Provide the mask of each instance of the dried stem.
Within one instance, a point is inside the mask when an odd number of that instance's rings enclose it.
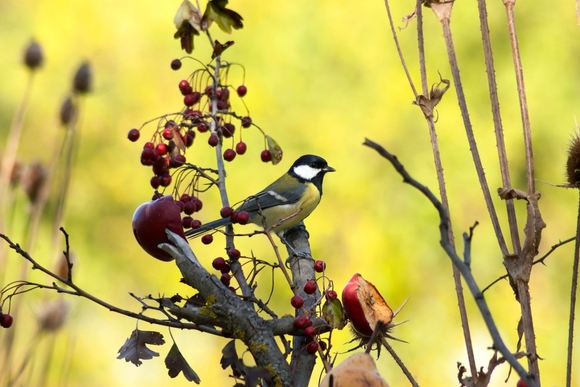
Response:
[[[478,7],[480,19],[480,23],[488,84],[496,141],[503,187],[506,188],[511,188],[511,181],[503,132],[498,96],[497,84],[495,74],[494,65],[487,14],[486,4],[485,0],[478,0]],[[506,206],[511,237],[514,254],[519,255],[521,250],[517,221],[513,198],[506,201]]]
[[[577,221],[577,225],[576,244],[574,254],[574,259],[572,275],[572,280],[570,304],[569,329],[567,355],[566,387],[571,387],[573,358],[574,325],[575,317],[576,296],[578,284],[578,275],[580,256],[580,194],[579,196],[579,209]]]
[[[383,346],[390,354],[393,358],[411,383],[413,387],[419,387],[418,383],[415,380],[410,372],[406,367],[400,358],[393,349],[385,338],[381,337],[381,342]]]
[[[539,384],[533,376],[527,373],[523,367],[509,350],[503,341],[491,314],[488,306],[473,276],[469,267],[457,254],[454,247],[450,243],[448,231],[449,224],[447,212],[440,201],[433,194],[427,187],[422,185],[411,177],[395,156],[391,154],[381,146],[365,138],[364,145],[368,146],[375,150],[382,156],[389,160],[396,170],[403,178],[403,182],[407,183],[416,188],[427,197],[439,213],[440,221],[439,225],[441,240],[441,245],[449,257],[460,271],[473,296],[493,340],[493,349],[499,351],[502,355],[522,378],[526,383],[528,387],[539,387]]]

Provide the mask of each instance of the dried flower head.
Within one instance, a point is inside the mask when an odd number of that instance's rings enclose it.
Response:
[[[576,133],[572,138],[569,146],[568,153],[569,153],[566,166],[567,178],[569,184],[572,187],[580,188],[580,134]]]
[[[44,57],[42,48],[33,38],[30,43],[26,49],[24,57],[24,63],[29,69],[33,70],[39,67],[43,64]]]
[[[35,203],[39,198],[42,190],[47,179],[48,172],[46,167],[39,161],[35,161],[28,165],[23,169],[21,177],[21,183],[24,191],[29,199],[31,203]]]
[[[37,314],[38,321],[41,329],[43,331],[55,332],[61,328],[65,322],[68,315],[69,303],[61,298],[46,302],[40,309]]]
[[[84,62],[79,68],[76,73],[73,82],[73,87],[74,91],[82,94],[91,91],[92,77],[92,71],[89,62]]]
[[[73,100],[72,96],[69,95],[63,102],[61,106],[60,113],[60,118],[61,124],[65,126],[69,124],[72,118],[76,112],[76,105],[74,101]]]

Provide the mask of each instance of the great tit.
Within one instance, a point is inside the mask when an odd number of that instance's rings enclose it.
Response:
[[[297,159],[291,167],[288,172],[261,191],[247,199],[234,210],[248,212],[250,222],[263,228],[265,218],[265,226],[269,227],[294,214],[299,213],[270,230],[282,238],[284,232],[297,224],[311,214],[320,202],[322,194],[322,184],[324,176],[327,172],[335,172],[334,168],[330,167],[323,158],[313,155],[304,155]],[[230,216],[206,224],[197,229],[188,230],[185,235],[190,237],[205,233],[211,230],[232,224]]]

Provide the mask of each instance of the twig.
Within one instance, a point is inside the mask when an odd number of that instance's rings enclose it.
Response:
[[[580,198],[579,200],[579,205],[577,223],[576,245],[574,252],[574,260],[572,274],[572,280],[570,302],[569,328],[568,335],[567,362],[566,381],[566,387],[571,387],[573,358],[574,330],[576,296],[578,285],[578,275],[580,256]]]
[[[527,373],[523,367],[505,345],[498,330],[488,306],[469,268],[457,254],[454,248],[450,243],[448,235],[448,216],[446,211],[441,203],[428,188],[422,185],[411,177],[395,156],[391,154],[379,145],[365,138],[364,144],[377,151],[382,156],[389,160],[397,172],[403,177],[403,181],[417,189],[427,197],[439,213],[440,222],[439,226],[441,239],[441,245],[449,257],[458,268],[470,290],[490,333],[493,343],[493,348],[499,351],[502,355],[524,380],[528,387],[538,387],[538,384],[533,376]]]
[[[406,367],[400,358],[393,349],[390,345],[385,338],[381,337],[380,339],[383,346],[390,354],[399,366],[407,378],[411,383],[413,387],[417,387],[419,386],[408,369]]]

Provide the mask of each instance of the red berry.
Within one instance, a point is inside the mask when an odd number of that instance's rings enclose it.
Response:
[[[198,131],[204,133],[202,132],[206,132],[208,131],[208,127],[203,125],[199,125],[201,126],[197,126]]]
[[[229,148],[224,152],[223,156],[224,160],[225,160],[229,162],[233,161],[236,155],[236,153],[233,149]]]
[[[193,130],[189,130],[186,132],[186,136],[185,143],[186,147],[190,147],[193,143],[195,138],[195,133]]]
[[[223,101],[228,101],[229,99],[230,93],[229,89],[225,88],[224,88],[218,91],[218,99],[222,100]]]
[[[184,96],[192,93],[193,91],[193,89],[191,85],[188,85],[185,89],[181,90],[182,95],[184,95]]]
[[[325,261],[317,260],[314,265],[314,269],[315,271],[320,273],[324,271],[326,267]]]
[[[202,208],[203,204],[201,200],[197,197],[193,197],[192,196],[191,201],[193,201],[196,206],[196,212],[199,212]]]
[[[238,223],[244,225],[248,223],[250,217],[247,211],[240,211],[237,219]]]
[[[231,276],[229,273],[222,273],[221,278],[220,276],[220,281],[227,287],[229,287],[230,286]]]
[[[229,266],[223,257],[217,257],[219,258],[215,258],[212,263],[212,267],[217,270],[223,272],[226,267],[227,267],[228,270],[226,272],[230,271],[229,270]]]
[[[233,211],[233,209],[232,208],[228,206],[224,206],[220,211],[220,214],[222,218],[225,218],[230,217]]]
[[[304,304],[304,300],[301,296],[297,295],[291,299],[291,305],[295,308],[297,309],[302,307]]]
[[[312,294],[316,292],[317,286],[315,282],[313,281],[308,281],[304,286],[304,292],[307,294]]]
[[[318,342],[314,342],[314,341],[310,343],[309,343],[306,348],[307,353],[311,354],[315,354],[318,350],[319,344],[318,346]]]
[[[230,219],[233,224],[239,223],[238,222],[239,211],[235,210],[231,213]]]
[[[247,147],[246,143],[242,142],[240,142],[236,144],[236,152],[241,155],[242,155],[246,152],[247,148]]]
[[[167,140],[169,140],[173,139],[174,133],[172,129],[168,128],[166,129],[164,129],[162,135],[163,133],[163,137]]]
[[[207,85],[205,89],[205,93],[209,96],[211,96],[213,93],[213,85]]]
[[[152,160],[154,157],[154,152],[153,150],[149,148],[144,148],[141,154],[141,158],[147,160]]]
[[[197,220],[193,220],[191,226],[192,229],[196,229],[200,228],[202,224],[201,221]]]
[[[186,89],[188,88],[186,87],[190,86],[189,82],[187,80],[183,80],[179,82],[179,89],[182,91]]]
[[[308,320],[305,316],[301,315],[302,316],[298,316],[294,321],[294,326],[300,329],[304,329],[307,325],[307,320]]]
[[[313,325],[313,321],[309,319],[307,321],[307,327],[309,327]]]
[[[181,195],[180,200],[181,201],[184,203],[189,202],[187,201],[191,201],[191,198],[189,194],[185,193]]]
[[[337,298],[337,292],[333,290],[328,290],[326,293],[327,298],[330,300]]]
[[[12,324],[13,322],[13,318],[11,315],[7,314],[3,314],[1,315],[0,326],[1,326],[5,328],[9,328]]]
[[[251,117],[247,116],[243,117],[242,116],[241,123],[242,127],[247,128],[251,126],[252,122],[252,121]]]
[[[205,234],[201,239],[202,243],[207,245],[212,243],[213,241],[213,235],[211,234]]]
[[[186,161],[185,155],[179,154],[177,155],[171,159],[171,167],[177,168],[178,167],[183,165]]]
[[[229,250],[228,254],[230,257],[230,258],[235,260],[239,259],[241,255],[240,251],[234,248],[233,248]]]
[[[220,128],[224,137],[226,138],[230,138],[234,133],[235,131],[235,127],[234,125],[230,123],[226,123]]]
[[[184,213],[188,215],[189,215],[193,214],[196,210],[196,207],[194,202],[190,201],[184,203]]]
[[[227,102],[220,100],[219,99],[216,103],[216,106],[218,110],[227,110],[229,108],[229,104]]]
[[[144,149],[148,148],[153,150],[155,148],[155,144],[152,142],[146,142],[143,149]]]
[[[244,97],[247,93],[247,87],[244,85],[240,85],[237,89],[237,93],[240,97]]]
[[[140,133],[138,129],[134,128],[128,132],[128,139],[133,142],[137,141],[139,139],[140,135]]]
[[[523,379],[520,379],[517,383],[517,387],[527,387],[527,385]]]
[[[181,68],[182,64],[182,62],[178,59],[174,59],[171,63],[171,68],[174,70],[179,70]]]
[[[272,160],[272,158],[271,154],[269,150],[265,150],[261,152],[261,160],[264,162],[268,162]]]
[[[193,91],[193,92],[184,96],[184,104],[187,106],[192,106],[199,102],[201,95],[199,92],[195,91]]]
[[[175,202],[178,206],[179,208],[180,206],[180,212],[183,212],[184,210],[185,203],[183,201],[179,200],[180,201],[175,201]]]
[[[157,176],[153,176],[150,181],[152,188],[156,189],[160,186],[161,182],[161,179]]]
[[[315,329],[311,326],[306,326],[308,327],[304,328],[304,331],[307,336],[314,336],[315,332]]]
[[[188,216],[182,218],[182,224],[184,228],[191,228],[191,223],[192,225],[193,218],[192,218]]]
[[[171,175],[167,174],[165,174],[161,176],[161,180],[160,185],[164,187],[170,186],[172,179]]]
[[[213,134],[209,136],[208,140],[208,144],[213,147],[217,146],[219,143],[219,137],[215,134]]]
[[[159,152],[159,155],[164,155],[166,154],[168,149],[167,150],[167,145],[165,143],[161,143],[156,146],[156,150]]]

